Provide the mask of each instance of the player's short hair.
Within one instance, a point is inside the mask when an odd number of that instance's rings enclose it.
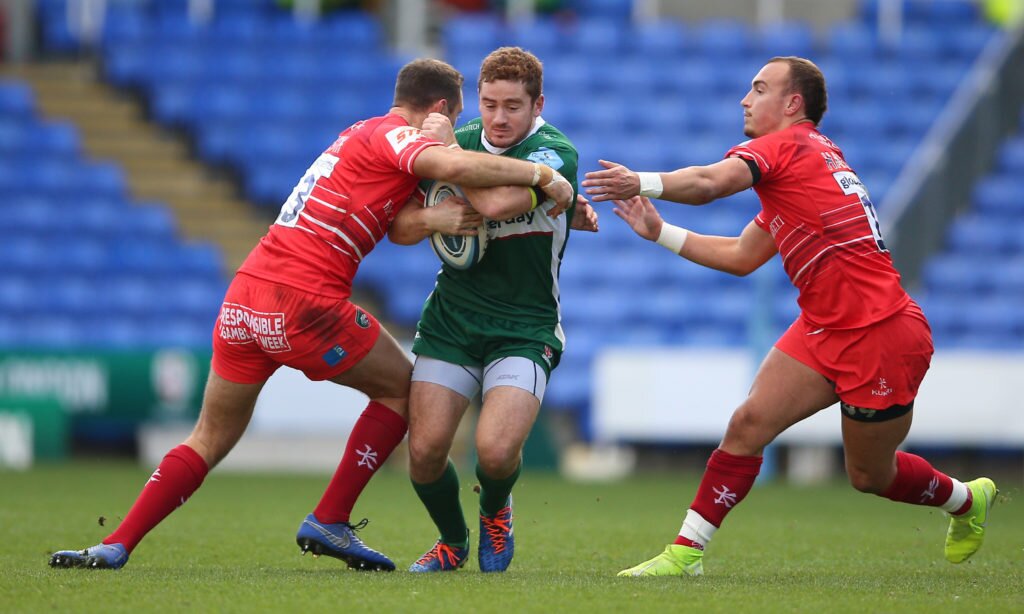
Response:
[[[464,78],[460,72],[450,65],[440,60],[425,58],[411,61],[400,70],[396,81],[394,99],[394,106],[407,106],[418,111],[425,110],[439,100],[449,100],[449,109],[461,101]]]
[[[478,91],[483,83],[504,80],[523,83],[526,91],[532,101],[537,101],[543,90],[543,69],[541,61],[533,54],[519,47],[501,47],[490,53],[482,62],[478,82]]]
[[[779,56],[771,59],[768,63],[781,62],[788,64],[790,71],[790,91],[800,93],[803,98],[806,115],[815,125],[819,124],[827,108],[827,93],[824,75],[814,63],[807,59],[793,56]]]

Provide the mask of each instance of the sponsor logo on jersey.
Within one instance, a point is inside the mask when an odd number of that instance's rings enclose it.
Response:
[[[505,220],[487,220],[487,226],[489,231],[493,230],[495,231],[500,229],[504,226],[515,225],[524,225],[528,226],[532,225],[536,214],[536,210],[527,212],[515,217],[509,218]]]
[[[291,350],[285,331],[285,314],[254,311],[248,307],[232,303],[224,303],[220,316],[220,325],[219,336],[230,344],[243,344],[255,342],[262,350],[268,353],[277,353]]]
[[[527,160],[545,165],[557,170],[563,166],[564,162],[560,156],[553,150],[547,147],[543,147],[527,155]]]
[[[356,309],[355,321],[358,326],[364,329],[370,327],[370,322],[369,318],[366,313],[361,310]]]
[[[322,356],[323,360],[330,366],[335,366],[341,362],[348,353],[339,345],[335,345]]]
[[[409,145],[419,139],[422,133],[418,130],[410,126],[399,126],[386,133],[386,139],[392,147],[396,154],[400,153]]]

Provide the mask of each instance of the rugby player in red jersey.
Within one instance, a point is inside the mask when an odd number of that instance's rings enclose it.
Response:
[[[922,457],[896,450],[909,432],[915,395],[929,365],[933,350],[929,326],[920,308],[901,287],[899,275],[884,244],[869,194],[836,145],[816,129],[828,105],[824,77],[811,61],[794,57],[774,57],[759,71],[743,101],[745,135],[752,139],[730,149],[721,162],[663,173],[636,173],[620,165],[601,160],[604,169],[587,173],[583,184],[595,201],[615,200],[614,212],[642,236],[695,263],[737,275],[747,275],[779,253],[788,276],[799,291],[800,315],[764,358],[746,400],[734,412],[720,446],[714,451],[675,543],[653,559],[619,573],[623,576],[700,575],[704,548],[726,516],[750,491],[761,465],[763,449],[788,427],[836,403],[840,404],[846,470],[854,488],[905,503],[939,507],[951,516],[945,547],[945,558],[957,564],[974,554],[982,543],[987,515],[997,492],[993,481],[984,477],[965,484],[938,471]],[[700,206],[751,187],[758,193],[763,209],[738,237],[705,236],[664,223],[648,197]]]
[[[442,144],[453,139],[452,126],[462,109],[463,76],[445,62],[422,58],[404,66],[397,77],[393,108],[385,115],[354,123],[318,158],[291,192],[274,224],[241,266],[227,292],[213,334],[213,360],[198,422],[189,437],[165,456],[119,527],[98,545],[80,551],[60,551],[51,555],[51,567],[121,568],[144,535],[189,498],[209,472],[234,447],[248,425],[259,392],[272,373],[283,364],[302,371],[310,380],[328,380],[366,393],[370,401],[351,432],[344,455],[319,504],[302,522],[296,539],[302,550],[343,559],[352,569],[394,570],[393,561],[362,543],[349,521],[356,498],[406,433],[411,362],[399,345],[371,314],[349,301],[352,281],[360,263],[386,234],[399,209],[411,198],[421,178],[440,179],[467,186],[537,185],[558,205],[547,213],[554,217],[569,207],[574,187],[550,167],[509,158],[447,148]],[[430,210],[430,229],[451,234],[475,234],[481,218],[470,209],[455,204]]]

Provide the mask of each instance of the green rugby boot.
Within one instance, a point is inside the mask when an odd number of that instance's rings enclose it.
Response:
[[[972,506],[966,513],[959,516],[950,516],[950,522],[945,542],[945,558],[952,563],[960,563],[971,557],[981,546],[984,539],[985,529],[990,509],[994,504],[998,491],[993,481],[988,478],[982,477],[966,483],[972,494]]]
[[[654,558],[631,568],[618,572],[617,577],[662,576],[698,576],[703,574],[702,558],[703,551],[686,546],[671,544],[666,547],[665,551]]]

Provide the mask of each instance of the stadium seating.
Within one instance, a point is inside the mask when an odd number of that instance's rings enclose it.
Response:
[[[113,164],[89,160],[82,153],[78,131],[66,122],[39,119],[31,90],[20,82],[0,79],[0,208],[5,218],[18,222],[0,227],[0,259],[6,264],[0,278],[0,350],[28,349],[75,350],[144,349],[171,346],[200,349],[208,349],[212,327],[226,284],[221,253],[213,246],[188,244],[179,239],[173,215],[162,204],[129,202],[123,170]]]
[[[930,259],[926,266],[922,299],[926,312],[932,320],[936,345],[941,346],[981,348],[995,350],[1024,349],[1024,323],[1021,306],[1024,302],[1024,172],[1024,113],[1022,113],[1021,129],[1005,141],[998,153],[996,167],[991,174],[976,185],[970,206],[957,217],[948,229],[944,251]]]
[[[546,118],[567,132],[580,151],[580,174],[595,168],[600,157],[639,168],[665,170],[715,160],[742,138],[740,100],[766,57],[791,54],[808,55],[822,66],[830,86],[830,109],[822,125],[865,181],[878,208],[884,211],[886,192],[993,32],[972,2],[904,0],[906,28],[898,41],[883,40],[876,31],[878,0],[863,0],[858,18],[817,32],[803,21],[786,21],[761,29],[733,19],[691,24],[667,19],[630,25],[631,0],[566,1],[571,17],[542,15],[529,24],[506,24],[497,13],[467,13],[447,19],[438,33],[445,57],[468,76],[465,117],[475,117],[475,77],[481,58],[500,44],[521,44],[545,61]],[[387,110],[396,69],[407,59],[387,49],[379,22],[360,11],[330,13],[318,24],[298,23],[271,0],[217,2],[212,24],[197,27],[184,19],[184,2],[110,3],[100,44],[104,75],[112,84],[137,90],[148,102],[152,119],[190,133],[197,155],[213,165],[233,167],[256,206],[276,209],[314,156],[349,122]],[[778,265],[743,280],[673,259],[660,248],[639,240],[601,204],[601,234],[572,234],[560,282],[569,347],[549,390],[548,404],[584,411],[589,403],[589,368],[595,353],[611,344],[742,345],[750,342],[748,327],[752,309],[767,315],[774,335],[796,316],[795,292]],[[1024,333],[992,276],[978,277],[974,254],[990,263],[1022,261],[1020,220],[1024,189],[1015,179],[1024,172],[1024,137],[1016,137],[999,154],[1000,173],[977,188],[974,210],[950,230],[950,251],[927,265],[925,301],[939,343],[1019,344]],[[426,244],[406,248],[385,242],[363,263],[356,282],[380,295],[389,320],[413,325],[439,265]],[[711,234],[737,234],[759,209],[755,195],[749,191],[701,209],[665,204],[662,211],[669,221]],[[75,46],[55,15],[63,0],[46,0],[41,18],[44,42],[56,52]],[[960,291],[992,293],[984,326],[972,324],[952,305]],[[110,296],[128,305],[141,305],[151,289],[145,281],[129,276],[111,288]],[[111,344],[135,343],[146,329],[144,318],[134,317],[109,330]],[[47,141],[65,151],[78,147],[72,130],[52,125],[31,142]],[[118,255],[90,244],[79,247],[83,268],[98,268]],[[21,276],[0,277],[7,303],[36,292]],[[14,242],[1,246],[5,256],[29,263],[38,247]],[[83,215],[81,223],[99,229],[114,212],[104,206]],[[1002,283],[1022,297],[1023,275],[1001,265]],[[25,112],[24,92],[0,90],[12,112]],[[81,288],[74,284],[53,299],[75,305]],[[17,183],[19,176],[0,165],[0,190]],[[57,185],[68,180],[68,168],[42,168]],[[118,180],[108,170],[104,199],[123,205],[111,192]],[[12,140],[26,138],[12,122],[0,122],[0,137],[10,130]],[[167,328],[167,340],[191,334],[185,323]],[[190,286],[188,304],[198,310],[204,290]],[[0,342],[19,333],[0,318]],[[158,213],[144,224],[162,225]],[[1012,232],[1003,222],[1016,219]]]

